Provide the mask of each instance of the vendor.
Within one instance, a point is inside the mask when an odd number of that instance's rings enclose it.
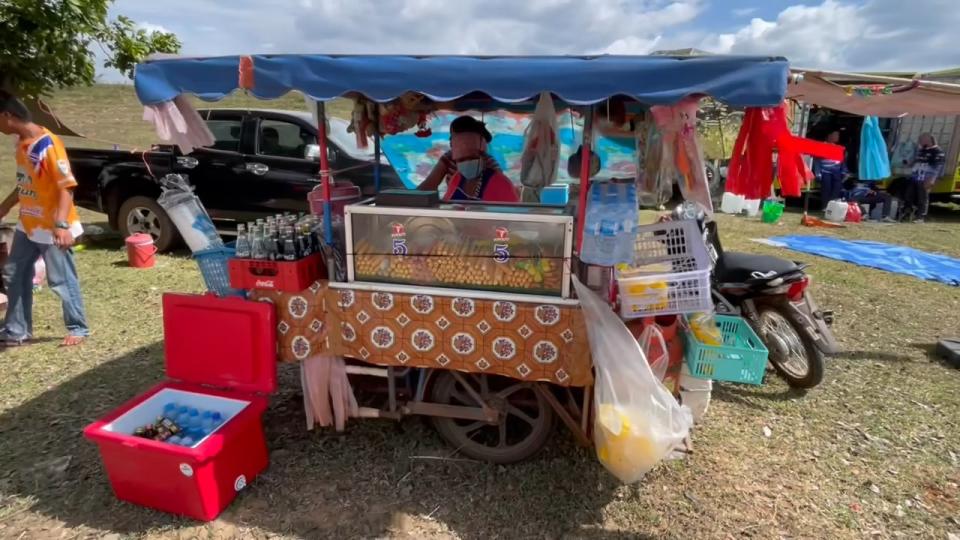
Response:
[[[447,189],[443,197],[444,201],[474,201],[514,203],[519,201],[516,189],[511,181],[501,171],[495,160],[486,153],[488,143],[492,140],[492,136],[483,123],[469,116],[460,116],[450,124],[451,150],[442,156],[440,160],[424,181],[418,186],[418,190],[437,190],[443,180],[447,178]]]

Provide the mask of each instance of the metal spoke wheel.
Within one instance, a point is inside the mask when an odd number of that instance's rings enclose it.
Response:
[[[463,454],[476,459],[501,464],[514,463],[531,457],[545,446],[554,429],[555,415],[548,402],[534,389],[536,384],[502,377],[461,373],[461,380],[470,386],[469,390],[448,371],[436,372],[431,391],[431,398],[434,403],[480,408],[481,404],[473,395],[478,395],[487,405],[497,411],[498,420],[492,423],[432,416],[431,421],[441,436]]]
[[[155,241],[160,237],[161,229],[159,218],[151,209],[143,206],[132,208],[126,217],[127,230],[133,234],[138,233],[145,233],[150,235]]]
[[[158,251],[165,252],[175,247],[179,239],[179,235],[174,225],[166,213],[156,200],[143,196],[135,196],[126,200],[120,207],[117,214],[117,221],[121,232],[124,237],[139,233],[149,234],[153,239]]]
[[[771,305],[759,309],[760,328],[758,332],[759,336],[768,349],[770,362],[774,367],[793,388],[812,388],[822,381],[824,368],[823,355],[804,328],[801,322],[790,316],[789,307]]]

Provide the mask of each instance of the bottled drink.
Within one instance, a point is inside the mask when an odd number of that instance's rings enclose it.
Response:
[[[237,229],[237,237],[235,254],[237,258],[251,258],[251,243],[246,231],[246,228],[244,224],[238,224]]]
[[[277,234],[275,228],[269,229],[265,240],[266,242],[266,258],[272,261],[276,261],[279,253],[279,248]]]
[[[298,258],[297,251],[293,237],[291,236],[286,236],[284,240],[283,257],[285,261],[296,261]]]
[[[263,260],[267,259],[267,248],[262,229],[258,226],[254,228],[253,239],[251,243],[251,255],[253,259],[259,260]]]

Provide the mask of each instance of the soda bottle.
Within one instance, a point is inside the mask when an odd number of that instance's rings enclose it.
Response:
[[[251,255],[253,259],[260,260],[265,260],[268,256],[266,243],[263,232],[260,226],[255,226],[253,234],[253,239],[251,245]]]
[[[289,262],[291,261],[295,261],[298,259],[296,246],[293,238],[292,234],[285,237],[284,241],[283,256],[284,260]]]
[[[251,258],[251,243],[246,231],[246,228],[244,224],[238,224],[237,229],[237,235],[235,255],[238,258]]]

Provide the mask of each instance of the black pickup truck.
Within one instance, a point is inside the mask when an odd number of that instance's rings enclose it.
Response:
[[[166,251],[176,246],[180,240],[174,225],[156,201],[161,191],[157,180],[170,172],[187,175],[198,196],[215,222],[225,229],[235,228],[235,224],[286,211],[308,211],[307,193],[319,184],[319,153],[316,128],[309,113],[292,111],[224,109],[205,109],[199,111],[216,139],[214,145],[183,155],[173,146],[163,146],[145,153],[116,150],[67,149],[77,183],[75,201],[81,207],[106,214],[112,227],[126,236],[138,232],[151,233],[159,250]],[[346,133],[346,121],[332,118],[327,155],[336,179],[349,181],[360,187],[365,195],[374,192],[374,156],[372,148],[359,149],[352,134]],[[381,158],[381,188],[403,187],[401,180],[385,159]]]

